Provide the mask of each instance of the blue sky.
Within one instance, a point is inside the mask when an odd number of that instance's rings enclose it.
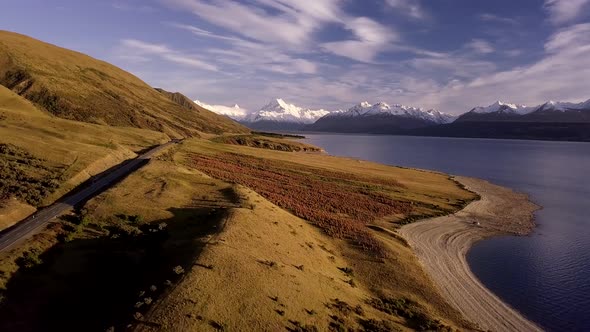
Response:
[[[21,0],[4,3],[0,12],[0,29],[22,33],[108,61],[133,73],[152,85],[185,94],[210,104],[231,105],[236,103],[253,111],[278,96],[300,106],[329,109],[348,108],[362,101],[400,103],[419,107],[436,108],[449,113],[462,113],[477,105],[487,105],[497,100],[526,104],[538,104],[547,100],[582,101],[590,99],[590,0],[506,0],[484,1],[462,0],[210,0]]]

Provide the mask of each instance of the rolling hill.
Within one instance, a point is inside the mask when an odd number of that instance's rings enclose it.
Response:
[[[40,108],[61,118],[120,127],[134,127],[159,131],[175,137],[198,136],[199,132],[214,133],[232,132],[237,133],[245,133],[250,130],[229,119],[199,107],[188,109],[129,73],[112,65],[80,53],[61,48],[26,36],[6,31],[0,31],[0,84],[31,101]]]

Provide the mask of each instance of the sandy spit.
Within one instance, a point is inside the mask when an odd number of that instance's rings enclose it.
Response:
[[[506,234],[525,235],[530,233],[534,227],[533,214],[539,207],[529,201],[527,196],[482,180],[463,177],[454,178],[470,190],[481,195],[481,200],[472,203],[462,210],[452,215],[429,219],[404,226],[398,231],[409,243],[445,298],[461,312],[468,319],[477,324],[484,330],[501,331],[539,331],[542,329],[534,324],[504,302],[484,286],[471,271],[466,260],[466,254],[474,243],[488,237]]]

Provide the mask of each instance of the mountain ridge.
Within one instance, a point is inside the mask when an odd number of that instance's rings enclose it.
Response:
[[[173,137],[199,136],[199,132],[218,133],[226,132],[247,133],[248,129],[233,121],[199,107],[191,111],[163,95],[135,76],[106,62],[23,35],[7,31],[0,31],[0,84],[32,102],[40,108],[60,118],[119,127],[131,127],[147,129],[163,132]]]
[[[590,122],[590,100],[578,103],[549,101],[537,106],[530,106],[510,104],[501,102],[497,102],[487,107],[476,107],[458,117],[456,122],[476,122],[503,121],[526,122],[554,122],[558,123],[563,122]]]

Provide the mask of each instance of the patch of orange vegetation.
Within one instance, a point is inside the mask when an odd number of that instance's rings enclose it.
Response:
[[[383,253],[382,247],[366,228],[367,224],[379,218],[399,214],[408,215],[412,210],[411,203],[394,200],[386,193],[398,189],[403,186],[394,180],[362,176],[310,167],[298,164],[229,153],[224,153],[212,156],[193,155],[192,159],[195,167],[215,178],[249,187],[273,203],[310,222],[324,230],[329,236],[348,239],[365,249],[379,254]]]

